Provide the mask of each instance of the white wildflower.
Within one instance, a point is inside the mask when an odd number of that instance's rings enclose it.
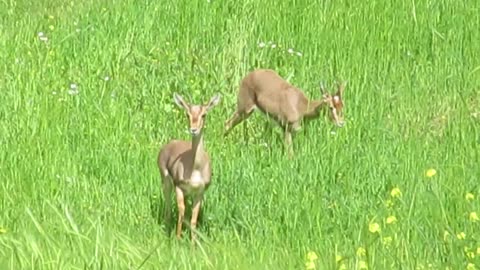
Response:
[[[70,89],[68,90],[68,94],[71,95],[78,95],[79,93],[77,84],[73,83],[70,84]]]
[[[70,89],[69,91],[68,89],[68,94],[73,96],[74,95],[78,95],[79,93],[79,91],[75,89]]]
[[[42,32],[38,32],[38,36],[40,41],[46,42],[48,41],[48,37]]]
[[[293,54],[294,52],[295,51],[291,48],[289,48],[288,51],[288,53]]]

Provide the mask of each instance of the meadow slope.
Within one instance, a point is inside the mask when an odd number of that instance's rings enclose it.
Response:
[[[1,1],[0,7],[0,269],[225,269],[437,269],[473,269],[480,267],[480,148],[480,1],[359,1],[292,1],[254,0],[238,1],[200,0],[156,1],[110,0],[98,1]],[[213,184],[207,192],[199,231],[202,235],[199,248],[191,250],[188,229],[180,242],[166,234],[158,210],[163,206],[157,159],[159,148],[173,138],[189,138],[185,113],[174,105],[172,95],[175,90],[194,103],[205,102],[218,91],[223,100],[208,115],[204,141],[213,161]],[[238,126],[226,139],[222,137],[223,123],[234,110],[239,80],[254,68],[273,68],[312,98],[320,96],[319,83],[324,81],[331,87],[336,80],[349,80],[344,97],[347,126],[337,130],[325,117],[311,122],[294,138],[296,157],[290,161],[283,154],[281,132],[258,113],[247,120],[248,141],[244,139],[242,126]]]

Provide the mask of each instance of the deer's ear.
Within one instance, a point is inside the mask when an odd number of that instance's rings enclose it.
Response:
[[[323,97],[325,98],[326,95],[328,95],[328,93],[325,86],[325,83],[322,81],[319,86],[320,87],[320,91]]]
[[[219,104],[221,98],[219,94],[218,93],[214,95],[210,100],[206,106],[207,106],[207,110],[209,110],[215,106]]]
[[[343,93],[347,83],[347,81],[343,81],[345,82],[340,83],[338,87],[338,89],[336,95],[341,96],[339,97],[343,96]]]
[[[188,109],[188,104],[184,101],[183,97],[178,94],[175,92],[173,95],[174,102],[180,107],[186,109]]]

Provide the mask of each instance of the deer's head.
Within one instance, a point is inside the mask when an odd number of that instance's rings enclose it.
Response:
[[[344,104],[342,99],[343,93],[346,85],[346,81],[342,83],[338,84],[337,92],[332,95],[327,92],[323,84],[320,86],[322,93],[323,102],[327,105],[331,119],[337,126],[341,127],[345,124],[344,120],[343,111]]]
[[[203,127],[205,123],[205,119],[208,111],[219,103],[220,99],[220,95],[216,94],[212,97],[208,103],[203,105],[197,105],[188,103],[184,101],[183,97],[176,93],[175,92],[173,97],[176,104],[180,107],[184,109],[189,120],[189,125],[190,129],[189,130],[192,136],[196,136],[200,135]]]

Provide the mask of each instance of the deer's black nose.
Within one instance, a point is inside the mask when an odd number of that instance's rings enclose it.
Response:
[[[190,132],[192,135],[197,135],[199,131],[199,129],[197,128],[192,128],[191,127]]]

